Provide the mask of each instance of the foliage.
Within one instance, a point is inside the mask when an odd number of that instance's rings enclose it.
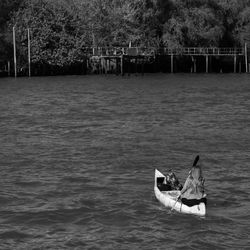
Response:
[[[110,0],[95,0],[83,2],[79,0],[82,4],[78,4],[79,8],[82,17],[82,25],[85,26],[85,30],[86,36],[91,38],[93,38],[89,40],[89,46],[106,46],[118,44],[121,45],[128,45],[128,43],[134,36],[136,32],[136,28],[133,22],[133,15],[134,13],[130,3],[128,1]]]
[[[44,63],[54,65],[63,66],[71,64],[82,60],[81,50],[81,46],[85,45],[81,34],[78,27],[80,27],[80,21],[78,17],[74,15],[72,10],[64,8],[63,4],[66,3],[62,1],[60,2],[40,0],[38,1],[33,1],[31,6],[28,8],[21,8],[15,15],[13,21],[10,26],[15,24],[16,28],[17,45],[19,46],[19,50],[24,57],[27,52],[27,29],[31,29],[31,47],[32,63]]]
[[[18,9],[22,2],[22,0],[11,0],[13,1],[5,0],[1,0],[0,3],[0,60],[5,60],[8,56],[10,52],[11,48],[10,44],[6,41],[8,36],[9,36],[7,31],[6,30],[7,27],[6,24],[10,19],[13,12],[14,12]]]
[[[171,48],[176,48],[186,46],[204,46],[202,47],[218,46],[218,45],[223,33],[223,26],[218,14],[216,13],[215,6],[210,3],[212,2],[204,1],[187,1],[176,1],[175,9],[172,14],[170,18],[164,25],[164,33],[163,38],[165,43]]]
[[[177,48],[185,46],[238,46],[243,45],[245,41],[250,40],[250,0],[11,0],[0,0],[0,55],[5,58],[12,57],[12,26],[16,26],[16,37],[19,60],[23,60],[23,64],[27,61],[27,27],[31,32],[32,63],[47,64],[61,66],[70,65],[84,60],[84,47],[91,46],[128,46],[131,42],[133,46],[167,46],[171,48]]]
[[[250,43],[250,7],[246,7],[239,13],[239,17],[236,24],[234,32],[235,40],[237,40],[238,43],[242,45],[246,42]]]

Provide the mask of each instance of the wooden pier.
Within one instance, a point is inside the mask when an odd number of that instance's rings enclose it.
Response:
[[[136,73],[144,74],[144,72],[161,72],[172,73],[181,72],[198,73],[221,72],[248,73],[250,69],[248,48],[246,43],[244,47],[232,48],[225,48],[211,47],[207,48],[197,47],[193,47],[174,49],[170,49],[167,47],[116,47],[84,47],[81,49],[82,55],[82,60],[79,64],[80,70],[76,71],[82,74],[90,73],[105,74],[120,74],[120,75]],[[13,75],[13,71],[17,75],[15,64],[15,59],[13,68],[10,62],[0,65],[0,75]],[[63,69],[57,69],[56,73],[49,66],[46,72],[46,64],[43,64],[45,70],[38,68],[37,71],[34,64],[34,69],[35,75],[43,74],[58,74],[62,73],[67,74]],[[23,72],[31,77],[31,66],[30,55],[29,53],[28,70],[26,68]]]
[[[157,57],[161,57],[170,58],[169,72],[173,73],[178,71],[177,67],[175,63],[175,59],[182,57],[189,57],[192,62],[192,67],[190,68],[190,72],[195,73],[197,72],[197,62],[198,58],[204,58],[205,63],[204,72],[209,73],[210,71],[211,59],[214,58],[225,57],[232,58],[233,68],[233,73],[240,72],[249,72],[248,55],[247,48],[246,46],[241,48],[203,48],[197,47],[174,49],[165,48],[143,47],[105,47],[85,48],[85,52],[88,57],[91,61],[99,62],[99,66],[98,73],[104,73],[106,74],[111,71],[111,65],[122,75],[126,73],[130,74],[129,69],[130,67],[128,66],[125,73],[124,64],[130,65],[132,61],[136,68],[140,65],[141,67],[141,72],[144,73],[144,66],[147,62],[151,61],[155,61]],[[245,64],[245,69],[241,66]]]

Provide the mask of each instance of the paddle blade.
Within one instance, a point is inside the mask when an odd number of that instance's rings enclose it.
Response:
[[[199,155],[197,155],[193,163],[193,167],[196,166],[199,160]]]

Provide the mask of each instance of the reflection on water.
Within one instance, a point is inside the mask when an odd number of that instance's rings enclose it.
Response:
[[[246,249],[250,244],[248,237],[250,232],[249,199],[250,191],[249,184],[250,172],[248,166],[250,158],[249,148],[250,100],[249,75],[203,75],[178,74],[174,75],[155,75],[124,77],[107,76],[109,77],[88,76],[0,79],[0,175],[0,249],[7,249],[172,249],[229,249]],[[174,213],[161,206],[156,200],[153,192],[154,168],[158,168],[163,172],[173,168],[179,178],[183,183],[196,154],[200,154],[205,177],[208,196],[208,215],[204,218]]]

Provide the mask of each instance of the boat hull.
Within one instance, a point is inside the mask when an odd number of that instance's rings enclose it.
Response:
[[[205,216],[206,214],[206,205],[203,203],[198,204],[200,205],[195,205],[191,207],[188,206],[179,201],[176,202],[177,197],[180,195],[180,191],[175,191],[177,190],[171,191],[160,191],[157,185],[157,179],[158,177],[162,177],[166,178],[163,174],[156,169],[155,170],[155,181],[154,190],[156,198],[158,199],[160,203],[169,208],[173,208],[176,211],[181,213],[198,215],[199,216]],[[165,178],[164,181],[166,181]]]

